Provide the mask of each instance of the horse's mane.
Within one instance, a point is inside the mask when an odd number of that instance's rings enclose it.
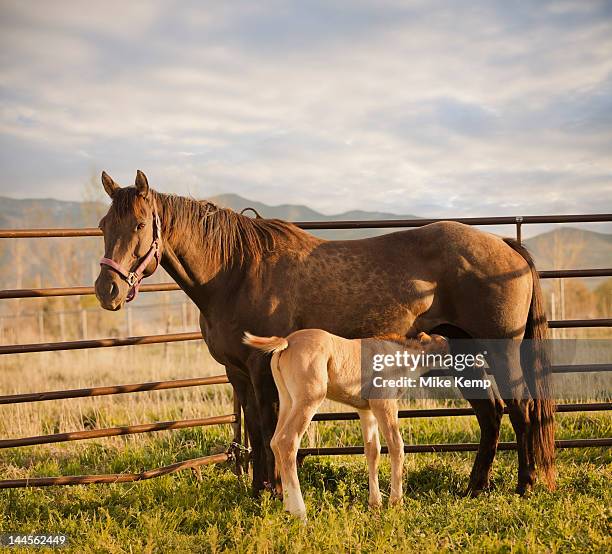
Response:
[[[247,259],[256,262],[260,261],[266,252],[275,250],[280,242],[293,243],[303,242],[309,235],[291,223],[276,219],[252,218],[218,206],[212,202],[151,191],[149,197],[156,203],[162,226],[162,238],[171,242],[178,238],[201,247],[203,263],[225,268],[233,263],[243,264]],[[118,219],[129,213],[138,216],[148,213],[146,203],[151,200],[140,197],[134,187],[126,187],[117,190],[113,197],[111,212]]]
[[[407,338],[406,336],[395,333],[388,333],[384,334],[378,335],[372,337],[373,339],[378,340],[397,343],[397,344],[408,347],[420,347],[421,345],[420,341],[416,339],[412,338]]]
[[[396,343],[406,348],[422,349],[426,351],[444,353],[448,352],[448,344],[445,342],[440,343],[435,340],[431,340],[431,337],[424,342],[419,339],[419,337],[415,338],[409,338],[403,335],[396,333],[386,333],[388,334],[383,334],[372,337],[373,339],[378,340]]]

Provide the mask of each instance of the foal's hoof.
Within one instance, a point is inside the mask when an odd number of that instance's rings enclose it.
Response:
[[[395,498],[390,498],[389,501],[389,506],[392,507],[401,507],[403,504],[403,497],[399,497]]]
[[[307,522],[308,518],[306,512],[287,512],[289,513],[302,524],[308,523]]]

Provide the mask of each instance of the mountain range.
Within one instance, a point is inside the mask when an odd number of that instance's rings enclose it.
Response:
[[[572,268],[591,268],[610,267],[612,260],[612,234],[599,233],[564,225],[527,239],[525,243],[534,256],[539,269]],[[16,199],[0,196],[0,228],[43,227],[91,227],[96,225],[99,217],[107,211],[107,205],[100,202],[74,202],[51,199]],[[415,219],[416,215],[355,210],[333,215],[325,215],[306,206],[289,204],[271,206],[233,194],[223,194],[209,199],[217,204],[239,211],[248,207],[253,208],[263,217],[297,221],[366,220],[379,219]],[[386,233],[390,229],[364,229],[360,230],[327,230],[315,232],[320,236],[330,239],[354,239]],[[5,262],[7,253],[5,248],[4,257],[0,250],[0,261]],[[590,285],[596,284],[600,279],[585,280]]]

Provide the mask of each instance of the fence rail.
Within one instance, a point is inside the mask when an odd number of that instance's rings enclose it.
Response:
[[[478,443],[449,443],[445,444],[413,444],[404,446],[404,453],[431,453],[454,452],[468,452],[477,451],[479,446]],[[303,448],[299,450],[299,456],[304,457],[310,455],[324,456],[335,455],[342,455],[363,454],[364,450],[363,446],[345,446],[343,447],[321,447]],[[593,447],[598,448],[612,446],[612,438],[603,438],[599,439],[582,439],[560,440],[555,441],[555,446],[560,449]],[[498,444],[497,449],[503,451],[516,449],[516,443],[512,442],[502,442]],[[388,453],[387,446],[381,447],[381,453]]]
[[[139,473],[31,478],[0,480],[0,488],[130,482],[143,480],[187,469],[197,470],[203,465],[232,461],[236,461],[236,471],[240,472],[243,462],[239,456],[243,430],[240,406],[234,394],[234,414],[195,419],[163,422],[0,440],[0,449],[49,443],[105,437],[218,424],[233,424],[234,441],[227,452],[183,461]],[[300,228],[314,230],[341,229],[402,228],[419,227],[435,222],[449,220],[472,225],[515,225],[516,237],[520,242],[522,224],[612,222],[612,214],[566,215],[435,219],[407,219],[364,221],[323,221],[295,222]],[[221,376],[42,392],[25,393],[0,396],[0,405],[173,389],[187,387],[228,383],[227,376]],[[21,353],[125,346],[174,342],[201,339],[201,332],[167,334],[90,340],[8,345],[0,345],[0,355]],[[93,237],[103,235],[98,228],[67,229],[0,229],[0,238]],[[93,287],[77,287],[13,289],[0,291],[0,299],[87,295],[95,294]],[[472,408],[401,409],[399,416],[403,418],[465,416],[474,416]],[[539,272],[541,279],[612,276],[612,268],[551,270]],[[405,445],[405,452],[464,452],[477,450],[478,445],[474,443],[437,444]],[[592,327],[612,327],[612,319],[549,320],[549,328]],[[612,447],[612,437],[586,439],[560,440],[556,442],[557,448]],[[363,454],[363,446],[344,447],[303,448],[298,452],[301,457],[309,455]],[[558,406],[558,412],[586,412],[612,410],[612,402],[563,404]],[[555,373],[612,371],[612,364],[553,365]],[[354,412],[317,413],[313,421],[355,420],[359,416]],[[143,284],[140,292],[154,292],[180,290],[176,283]],[[500,443],[499,450],[516,449],[516,443]],[[248,440],[245,431],[244,444]]]
[[[0,290],[0,299],[40,298],[47,297],[82,296],[95,294],[94,287],[78,286],[79,287],[55,288],[44,288],[12,289]],[[612,276],[612,268],[601,268],[597,269],[563,270],[548,270],[539,272],[540,278],[544,279],[598,277],[605,277]],[[142,284],[138,292],[178,291],[181,288],[175,283],[160,283],[158,284]]]
[[[120,385],[64,390],[42,392],[26,393],[0,396],[0,405],[35,402],[62,399],[90,397],[121,394],[139,392],[144,392],[166,390],[206,385],[223,384],[230,383],[226,375],[218,375],[209,377],[162,381],[133,384]]]
[[[197,340],[203,338],[201,332],[196,331],[192,332],[139,336],[119,338],[105,338],[101,339],[39,343],[4,345],[0,345],[0,355],[18,354],[29,353],[102,348],[176,342]],[[612,319],[581,319],[579,320],[553,320],[548,322],[549,328],[576,328],[599,327],[612,327]]]
[[[229,452],[191,459],[138,473],[105,474],[101,475],[72,476],[56,477],[44,477],[6,480],[0,480],[0,489],[13,488],[54,486],[58,485],[101,484],[122,483],[139,481],[170,474],[187,469],[198,471],[201,466],[226,462],[233,459],[233,455]]]
[[[169,430],[206,426],[236,422],[236,414],[229,415],[161,422],[145,424],[129,425],[118,427],[88,430],[20,438],[0,440],[0,449],[80,440],[137,434]]]
[[[375,220],[316,221],[293,222],[297,226],[306,230],[362,229],[377,228],[413,228],[444,221],[453,221],[475,226],[537,224],[554,223],[584,223],[607,222],[612,221],[612,214],[573,214],[571,215],[522,216],[447,218],[426,218]],[[50,228],[45,229],[8,229],[0,230],[0,238],[49,238],[102,236],[102,231],[97,228]]]

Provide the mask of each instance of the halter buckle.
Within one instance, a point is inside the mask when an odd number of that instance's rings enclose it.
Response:
[[[132,287],[136,285],[138,281],[138,275],[134,272],[130,272],[127,276],[126,281],[129,286]]]

